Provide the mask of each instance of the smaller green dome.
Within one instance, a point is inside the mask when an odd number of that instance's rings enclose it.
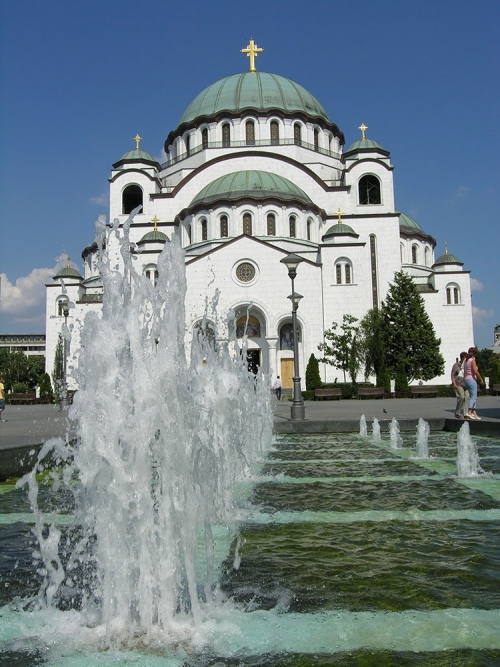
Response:
[[[140,160],[144,161],[153,162],[157,163],[157,160],[149,153],[140,149],[135,149],[126,152],[120,159],[119,162],[122,161]]]
[[[75,269],[69,266],[66,266],[58,271],[54,278],[54,279],[59,278],[76,278],[83,281],[83,278],[79,272]]]
[[[458,265],[463,266],[463,262],[458,258],[454,255],[447,252],[446,253],[437,258],[433,266],[445,265],[454,264]]]
[[[350,226],[344,223],[337,223],[328,229],[324,236],[322,238],[323,241],[330,239],[336,236],[351,236],[357,238],[359,237]]]
[[[421,227],[416,221],[406,214],[400,211],[395,211],[399,216],[399,223],[400,227],[408,228],[409,229],[413,229],[424,233],[424,231]]]
[[[230,173],[220,177],[203,188],[191,202],[191,207],[201,203],[208,204],[222,199],[231,200],[236,200],[246,197],[261,199],[276,197],[281,200],[290,201],[297,200],[308,205],[312,204],[311,200],[303,190],[287,179],[278,175],[264,171],[252,170],[247,170]]]
[[[379,143],[373,140],[364,138],[366,139],[361,139],[356,141],[352,143],[344,153],[345,154],[353,151],[365,149],[366,150],[381,150],[387,153],[388,151],[382,147]]]
[[[140,245],[146,243],[154,243],[152,242],[160,243],[164,243],[170,240],[168,238],[163,232],[157,230],[153,230],[145,234],[137,244]]]

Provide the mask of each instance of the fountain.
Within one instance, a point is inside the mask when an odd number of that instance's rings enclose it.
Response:
[[[380,425],[378,419],[374,417],[372,425],[372,441],[376,443],[382,442],[381,441],[381,436]]]
[[[364,437],[368,436],[366,419],[364,414],[362,414],[360,420],[360,430],[359,432],[360,436]]]
[[[429,424],[423,419],[420,417],[417,426],[417,438],[416,442],[417,450],[417,458],[421,459],[425,459],[429,458],[428,445],[428,441],[430,430]]]
[[[390,445],[391,449],[398,449],[403,446],[403,442],[402,437],[400,434],[400,429],[399,424],[394,416],[391,421],[389,426],[390,436]]]
[[[472,439],[468,423],[464,422],[457,435],[457,470],[459,478],[470,478],[485,475],[485,471],[480,467],[480,461],[476,445]]]
[[[186,642],[209,616],[215,589],[213,577],[214,546],[213,527],[228,520],[233,515],[233,485],[249,476],[252,459],[271,441],[272,420],[267,379],[249,372],[235,336],[234,313],[229,315],[227,325],[231,340],[222,344],[216,313],[216,299],[207,309],[205,320],[194,337],[188,361],[185,351],[185,290],[184,258],[178,235],[174,235],[159,257],[157,287],[134,270],[129,240],[130,216],[121,234],[116,220],[110,229],[101,218],[97,223],[96,245],[110,249],[118,238],[124,269],[118,272],[107,249],[98,259],[104,287],[103,317],[88,313],[82,335],[78,377],[79,388],[68,416],[78,423],[76,444],[55,440],[42,447],[36,468],[18,483],[27,486],[36,521],[34,531],[39,543],[37,558],[45,575],[34,609],[70,608],[82,629],[95,628],[96,643],[103,648],[149,646],[154,642]],[[47,455],[65,465],[60,473],[52,472],[56,487],[70,491],[75,497],[75,537],[63,545],[61,530],[39,511],[37,473],[43,470]],[[197,574],[200,544],[204,547],[205,572],[201,583]]]

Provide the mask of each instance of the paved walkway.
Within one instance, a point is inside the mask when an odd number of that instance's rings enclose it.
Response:
[[[451,398],[382,399],[318,401],[305,403],[306,419],[302,422],[290,422],[291,401],[278,402],[273,398],[276,432],[323,432],[358,431],[360,416],[364,414],[369,427],[374,417],[380,421],[382,431],[387,431],[391,418],[396,417],[402,430],[414,430],[420,416],[429,422],[432,429],[458,430],[463,422],[454,418],[455,401]],[[55,436],[64,436],[68,430],[72,433],[72,425],[67,423],[66,412],[53,405],[7,406],[2,415],[7,421],[0,423],[0,480],[19,472],[19,463],[22,459],[24,469],[31,465],[37,449],[48,439]],[[477,410],[482,418],[481,422],[469,422],[472,433],[500,437],[500,397],[479,397]]]

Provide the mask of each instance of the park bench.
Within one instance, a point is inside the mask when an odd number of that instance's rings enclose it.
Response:
[[[496,395],[500,393],[500,384],[493,384],[492,387],[493,394]]]
[[[435,394],[437,397],[438,391],[438,385],[418,385],[416,386],[410,386],[409,388],[412,399],[413,397],[421,395],[428,395]]]
[[[12,393],[6,395],[7,402],[10,404],[32,404],[36,402],[36,393],[35,392],[31,393]]]
[[[384,394],[384,387],[358,387],[357,394],[358,392],[358,399],[361,399],[361,397],[379,397],[383,398]]]
[[[336,387],[334,388],[323,388],[314,390],[314,399],[317,400],[320,396],[321,398],[328,397],[336,397],[340,399],[342,396],[342,391],[340,387]]]

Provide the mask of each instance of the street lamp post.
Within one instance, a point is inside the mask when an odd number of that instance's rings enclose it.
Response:
[[[63,304],[64,325],[63,346],[63,376],[62,389],[60,399],[60,410],[68,409],[69,405],[68,395],[67,376],[67,340],[66,336],[67,332],[67,321],[69,314],[69,303],[66,299]]]
[[[291,420],[301,420],[305,419],[305,408],[300,385],[301,377],[300,379],[298,345],[297,314],[298,304],[303,297],[294,291],[294,280],[296,276],[296,271],[298,266],[304,259],[292,252],[280,261],[287,266],[288,272],[292,285],[292,294],[288,297],[292,302],[292,322],[293,338],[294,360],[293,395],[293,399],[291,409]]]

